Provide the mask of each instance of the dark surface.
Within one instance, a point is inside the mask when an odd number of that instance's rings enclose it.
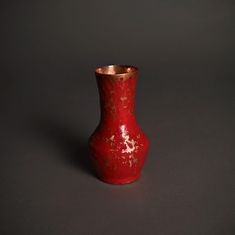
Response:
[[[235,5],[234,1],[211,0],[197,1],[81,1],[55,1],[0,1],[1,42],[0,129],[1,136],[0,173],[0,235],[12,234],[35,235],[101,234],[214,235],[235,235],[235,188],[234,184],[235,130]],[[95,81],[94,70],[96,66],[107,64],[130,64],[138,66],[140,70],[136,101],[136,115],[139,123],[151,139],[151,147],[141,180],[125,186],[114,186],[102,183],[94,177],[88,161],[87,140],[97,125],[99,118],[98,92]]]

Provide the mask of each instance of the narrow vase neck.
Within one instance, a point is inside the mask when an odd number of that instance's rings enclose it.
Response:
[[[137,79],[137,74],[127,79],[115,79],[103,78],[97,77],[97,81],[99,90],[100,97],[101,117],[101,123],[119,124],[128,124],[128,122],[135,122],[134,108],[135,102],[136,83]]]

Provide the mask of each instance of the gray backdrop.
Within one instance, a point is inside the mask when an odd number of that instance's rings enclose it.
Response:
[[[0,61],[0,134],[1,138],[0,169],[0,234],[47,235],[91,234],[218,235],[235,235],[234,159],[235,107],[235,2],[226,0],[201,0],[103,1],[58,0],[52,1],[43,0],[39,1],[0,1],[1,46]],[[136,115],[139,123],[151,140],[151,148],[140,180],[132,184],[121,186],[114,186],[103,183],[95,178],[88,159],[87,140],[97,125],[99,118],[99,103],[94,73],[94,67],[107,64],[130,64],[139,67],[139,78],[136,99]]]

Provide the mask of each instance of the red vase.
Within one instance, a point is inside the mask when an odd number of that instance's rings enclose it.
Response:
[[[89,147],[92,159],[98,176],[102,181],[113,184],[122,184],[129,183],[139,178],[142,167],[143,167],[149,146],[149,141],[145,134],[138,126],[134,113],[134,105],[138,68],[131,66],[125,66],[112,65],[101,67],[96,69],[96,76],[100,97],[101,116],[99,125],[89,139]]]

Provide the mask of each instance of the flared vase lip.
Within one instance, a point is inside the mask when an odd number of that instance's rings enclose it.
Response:
[[[137,74],[138,72],[138,68],[134,66],[130,65],[120,65],[110,64],[112,65],[107,65],[98,67],[95,69],[95,73],[97,77],[113,79],[122,79],[124,80],[133,77],[133,75]]]

